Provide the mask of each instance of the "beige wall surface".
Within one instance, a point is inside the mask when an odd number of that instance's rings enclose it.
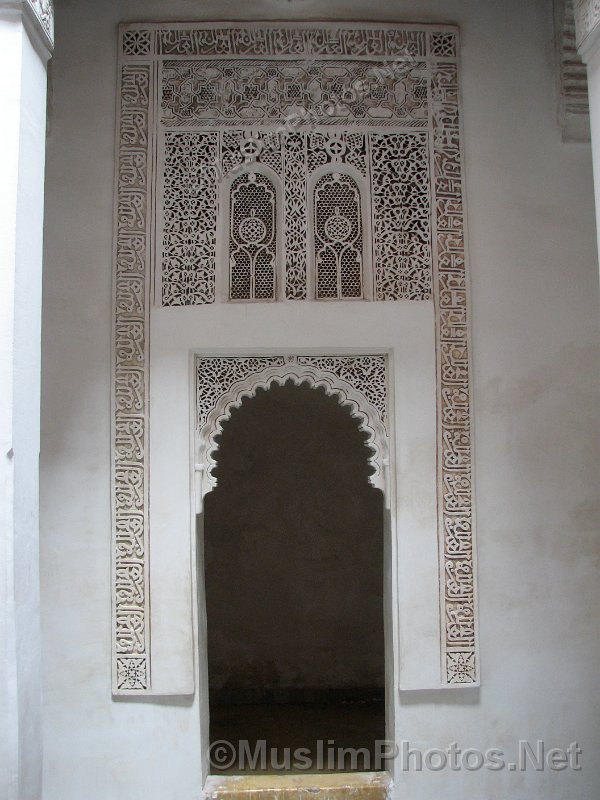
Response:
[[[25,23],[17,3],[8,8],[0,5],[0,104],[3,110],[0,131],[0,324],[0,732],[0,797],[33,800],[41,795],[42,770],[40,617],[38,558],[38,467],[40,444],[40,386],[42,275],[47,65],[48,54],[37,37],[37,32]]]
[[[47,162],[42,396],[41,547],[44,680],[44,800],[197,798],[201,789],[203,740],[197,698],[155,698],[143,701],[112,701],[110,691],[110,403],[111,283],[117,23],[131,20],[322,19],[457,23],[461,30],[464,141],[472,294],[478,557],[482,685],[480,689],[397,693],[395,705],[396,738],[419,748],[499,748],[511,761],[521,740],[543,740],[549,749],[577,741],[583,750],[581,770],[396,770],[396,796],[411,800],[503,798],[589,800],[600,793],[598,702],[599,513],[597,267],[590,148],[562,142],[557,120],[551,2],[512,0],[418,0],[367,2],[363,0],[264,0],[245,2],[56,0],[56,54],[52,65]],[[380,313],[381,325],[393,325],[393,311]],[[235,331],[228,330],[223,347],[234,347]]]

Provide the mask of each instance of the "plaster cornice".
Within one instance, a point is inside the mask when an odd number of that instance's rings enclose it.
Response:
[[[31,8],[36,17],[43,32],[47,38],[51,47],[53,47],[54,41],[54,13],[53,0],[26,0],[27,5]]]
[[[54,46],[54,13],[53,0],[0,0],[0,12],[4,11],[11,12],[21,12],[25,18],[33,27],[36,33],[40,38],[45,48],[51,53]]]
[[[587,62],[592,54],[598,46],[600,42],[600,0],[574,0],[573,6],[575,18],[577,46],[583,60]]]

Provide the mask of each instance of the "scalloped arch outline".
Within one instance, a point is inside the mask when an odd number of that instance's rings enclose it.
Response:
[[[359,421],[359,430],[367,434],[365,445],[371,452],[368,462],[373,471],[369,478],[371,485],[383,492],[387,508],[389,505],[389,444],[387,432],[379,413],[363,394],[337,375],[309,365],[303,365],[294,361],[281,366],[271,366],[237,381],[223,393],[197,433],[196,460],[195,471],[201,475],[200,486],[196,488],[200,500],[217,486],[217,480],[212,471],[216,465],[216,453],[219,448],[216,438],[221,432],[225,422],[230,419],[232,410],[240,407],[244,399],[254,397],[259,388],[267,390],[275,383],[281,386],[290,381],[297,386],[306,383],[312,388],[323,388],[328,396],[337,397],[339,404],[350,409],[351,416]]]

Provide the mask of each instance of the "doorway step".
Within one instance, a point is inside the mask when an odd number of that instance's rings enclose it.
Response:
[[[218,775],[209,776],[204,787],[204,800],[390,800],[392,793],[391,775],[386,772],[352,772],[351,773],[287,774],[222,776]]]

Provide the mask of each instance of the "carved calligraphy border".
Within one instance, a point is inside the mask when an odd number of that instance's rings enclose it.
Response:
[[[150,64],[122,64],[120,68],[120,103],[118,119],[118,154],[116,180],[114,261],[113,438],[112,490],[113,524],[113,693],[141,692],[150,689],[150,651],[148,533],[148,421],[149,367],[148,360],[150,275],[149,270],[150,235],[151,121],[153,89],[153,72]]]
[[[151,227],[153,216],[153,151],[158,108],[157,73],[163,59],[261,58],[267,56],[292,59],[312,57],[383,62],[417,57],[428,64],[428,132],[431,152],[433,269],[438,371],[438,492],[442,685],[473,685],[479,682],[476,606],[471,435],[471,382],[467,269],[465,255],[464,195],[458,84],[458,34],[449,26],[249,23],[242,27],[225,24],[133,24],[120,27],[120,74],[115,214],[113,441],[113,688],[115,694],[151,693],[148,538],[148,405],[149,377],[148,348],[151,272]]]

